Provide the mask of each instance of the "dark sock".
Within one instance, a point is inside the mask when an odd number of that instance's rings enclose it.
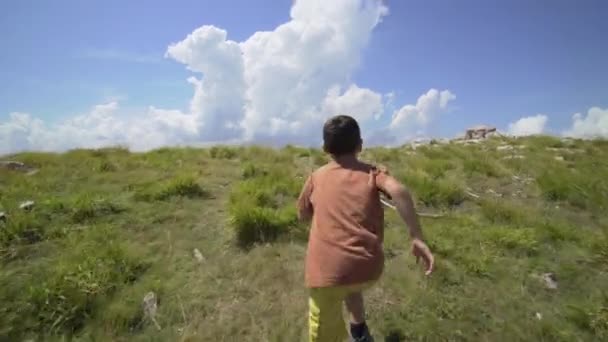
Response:
[[[350,327],[351,335],[354,338],[360,338],[364,336],[367,332],[368,328],[365,322],[364,322],[356,324],[350,323]]]

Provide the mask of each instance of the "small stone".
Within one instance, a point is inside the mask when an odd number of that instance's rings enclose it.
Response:
[[[554,159],[558,161],[564,161],[564,157],[562,156],[555,156]]]
[[[160,326],[156,320],[157,302],[157,298],[154,292],[149,292],[144,296],[143,301],[143,310],[145,314],[154,324],[157,328],[158,330],[162,330]]]
[[[28,211],[32,209],[33,209],[35,202],[30,200],[27,201],[23,202],[22,202],[19,207],[20,209]]]
[[[27,176],[33,174],[33,172],[37,172],[37,169],[36,169],[25,164],[21,162],[15,161],[0,161],[0,169],[4,169],[12,171],[26,172]]]
[[[157,308],[157,300],[156,296],[154,292],[149,292],[144,296],[143,301],[144,312],[148,315],[152,317],[155,316]]]
[[[500,145],[502,146],[498,146],[497,149],[498,151],[509,150],[513,150],[513,146],[509,145]]]
[[[542,275],[542,279],[544,280],[545,284],[545,286],[549,289],[554,290],[558,288],[557,279],[554,273],[546,273]]]
[[[195,248],[193,251],[194,256],[196,260],[200,263],[202,263],[205,259],[201,252],[197,249]]]
[[[509,155],[502,158],[503,159],[525,159],[525,156],[521,155]]]
[[[538,320],[542,320],[542,314],[538,312],[537,311],[535,315],[537,319]]]
[[[4,212],[0,212],[0,222],[6,222],[7,218],[6,214]]]
[[[28,167],[23,163],[15,161],[0,161],[0,168],[2,168],[10,170],[15,170],[19,171],[27,169]]]

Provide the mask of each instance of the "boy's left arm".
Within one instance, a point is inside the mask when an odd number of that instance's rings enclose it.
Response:
[[[306,181],[300,194],[297,202],[298,216],[299,220],[307,222],[311,220],[313,215],[313,207],[311,201],[312,190],[313,190],[312,176],[309,176]]]

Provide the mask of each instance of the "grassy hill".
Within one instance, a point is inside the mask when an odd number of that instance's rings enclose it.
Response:
[[[131,153],[124,149],[76,150],[61,154],[23,153],[1,159],[19,161],[40,170],[34,174],[0,168],[0,208],[7,216],[0,224],[0,340],[163,341],[303,341],[306,337],[307,295],[302,283],[307,226],[297,223],[294,202],[307,173],[327,160],[321,151],[291,147],[275,150],[258,147],[216,147],[208,149],[162,149],[144,153]],[[436,218],[421,217],[423,229],[437,259],[437,271],[427,279],[409,255],[406,230],[394,211],[386,209],[386,270],[381,282],[366,296],[370,326],[379,341],[608,341],[608,142],[532,137],[519,139],[493,138],[477,144],[433,143],[426,146],[366,149],[361,159],[385,165],[414,192],[419,212],[439,214]],[[141,301],[151,291],[158,300],[153,322],[146,314]],[[550,289],[542,276],[548,272],[556,275],[557,289]],[[36,202],[30,211],[18,208],[27,199]]]

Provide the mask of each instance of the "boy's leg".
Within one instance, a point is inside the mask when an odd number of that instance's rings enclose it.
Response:
[[[348,295],[345,299],[345,304],[348,311],[351,324],[359,324],[365,322],[365,313],[363,297],[361,292],[355,292]]]
[[[350,326],[350,331],[351,337],[356,340],[360,340],[365,341],[364,338],[368,337],[369,333],[367,325],[365,319],[365,313],[364,302],[363,297],[361,292],[355,292],[350,294],[345,298],[345,302],[347,310],[349,314]]]
[[[342,314],[342,303],[345,294],[343,289],[339,288],[318,288],[310,290],[309,305],[309,342],[342,342],[348,335],[345,326]]]
[[[346,296],[344,301],[349,314],[350,326],[350,334],[354,341],[367,341],[371,342],[373,341],[366,323],[365,316],[365,310],[364,301],[362,293],[363,291],[368,289],[375,283],[373,282],[361,284],[353,287],[351,292]]]

